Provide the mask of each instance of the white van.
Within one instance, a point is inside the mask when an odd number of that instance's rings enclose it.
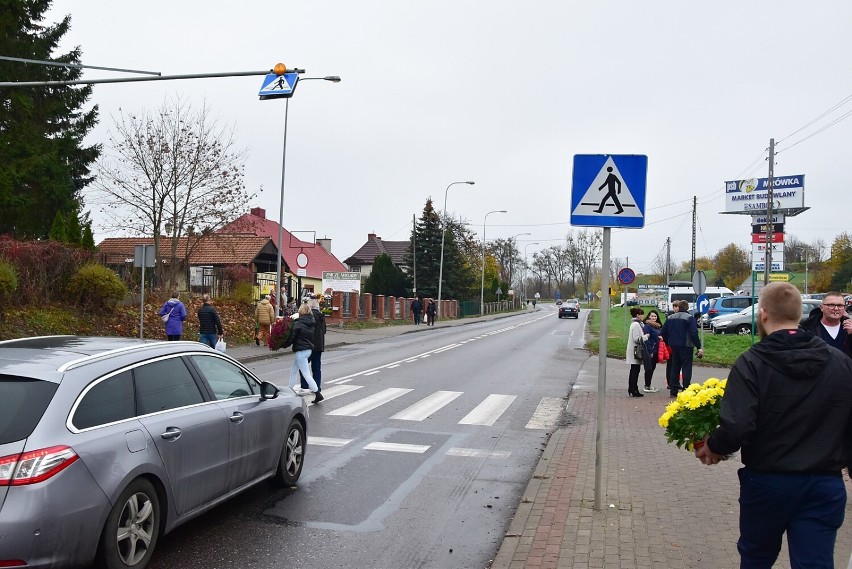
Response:
[[[694,304],[697,296],[690,281],[670,281],[669,284],[667,305],[663,309],[668,314],[675,312],[673,303],[682,300],[686,300],[689,304],[690,311],[695,309]],[[733,291],[726,287],[711,287],[707,286],[703,294],[710,299],[723,296],[734,296]]]

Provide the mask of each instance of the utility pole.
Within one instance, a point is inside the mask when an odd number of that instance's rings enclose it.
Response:
[[[694,274],[696,270],[696,235],[697,213],[697,196],[693,196],[693,201],[692,224],[692,240],[691,263],[691,268],[690,275]]]
[[[671,238],[667,236],[666,243],[666,256],[665,277],[666,285],[668,285],[670,281],[671,277],[671,257],[670,253],[671,243]]]
[[[416,270],[416,214],[413,214],[412,217],[413,222],[412,245],[413,284],[413,288],[412,292],[414,297],[418,296],[417,295]]]
[[[767,223],[765,247],[764,286],[769,283],[769,276],[771,272],[772,260],[773,238],[773,231],[774,227],[773,218],[773,202],[774,198],[773,189],[774,161],[774,138],[770,138],[769,155],[767,207],[766,225]]]

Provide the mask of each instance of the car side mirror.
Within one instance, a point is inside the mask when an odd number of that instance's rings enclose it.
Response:
[[[262,400],[273,399],[277,398],[280,391],[278,387],[271,383],[267,381],[262,381],[260,388],[260,394]]]

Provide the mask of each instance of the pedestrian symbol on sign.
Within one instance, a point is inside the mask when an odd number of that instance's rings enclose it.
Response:
[[[622,185],[621,181],[616,175],[612,174],[613,168],[614,167],[610,166],[606,168],[608,175],[603,184],[599,186],[598,191],[603,190],[605,186],[607,189],[607,194],[605,195],[598,208],[594,211],[600,214],[603,210],[607,200],[611,197],[614,204],[618,209],[614,214],[621,214],[624,210],[616,195],[621,193]]]

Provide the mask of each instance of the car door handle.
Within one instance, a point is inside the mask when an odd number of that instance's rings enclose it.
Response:
[[[181,436],[182,432],[179,428],[173,427],[168,427],[165,432],[161,433],[161,438],[168,440],[177,440]]]
[[[234,412],[229,418],[230,421],[234,423],[241,423],[244,419],[244,414],[240,412]]]

